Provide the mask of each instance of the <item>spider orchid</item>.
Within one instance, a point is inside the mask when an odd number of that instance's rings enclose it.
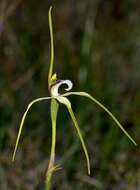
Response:
[[[49,23],[50,34],[51,44],[51,57],[49,70],[48,79],[48,86],[50,94],[50,97],[44,97],[38,98],[30,102],[27,108],[22,117],[17,137],[16,141],[13,155],[12,160],[14,161],[19,142],[21,134],[25,119],[28,113],[28,112],[32,105],[38,102],[47,100],[51,100],[51,108],[50,113],[51,111],[52,131],[52,138],[51,153],[47,171],[46,174],[46,190],[50,190],[50,185],[53,172],[59,169],[60,169],[59,165],[55,165],[55,154],[56,134],[56,125],[57,115],[59,104],[60,103],[65,105],[68,110],[69,113],[74,125],[80,140],[86,159],[87,165],[87,169],[89,176],[90,174],[90,164],[88,152],[82,136],[82,134],[79,127],[74,113],[71,106],[71,102],[69,101],[67,97],[73,95],[79,96],[83,96],[88,98],[104,110],[114,121],[118,126],[124,133],[132,142],[134,145],[138,145],[136,143],[127,132],[120,123],[114,115],[102,104],[99,101],[89,94],[85,92],[67,92],[63,94],[60,94],[59,91],[60,86],[64,84],[68,87],[64,89],[67,91],[71,90],[73,85],[71,81],[69,80],[58,80],[56,74],[57,73],[53,74],[54,53],[53,31],[52,22],[52,18],[51,14],[52,10],[52,7],[50,7],[48,15]]]

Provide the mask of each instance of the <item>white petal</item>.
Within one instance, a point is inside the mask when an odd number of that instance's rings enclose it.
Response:
[[[71,81],[69,80],[61,80],[61,81],[55,84],[51,87],[51,95],[54,97],[56,97],[60,95],[58,91],[60,86],[63,84],[66,84],[67,86],[68,87],[64,89],[67,91],[71,90],[73,85]]]

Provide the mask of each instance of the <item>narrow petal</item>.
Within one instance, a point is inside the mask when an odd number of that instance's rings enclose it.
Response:
[[[51,57],[49,69],[48,80],[48,85],[51,81],[51,79],[53,71],[54,57],[54,44],[53,33],[52,18],[52,14],[51,16],[52,12],[52,5],[49,9],[48,17],[49,23],[50,34],[51,46]]]
[[[43,97],[36,99],[29,103],[29,104],[27,108],[22,117],[19,129],[17,137],[15,146],[12,158],[12,161],[16,160],[15,159],[15,157],[18,146],[20,138],[24,123],[26,117],[29,110],[33,104],[37,102],[47,100],[52,98],[50,97]]]
[[[108,114],[114,121],[118,126],[124,133],[132,142],[136,147],[137,144],[133,139],[123,127],[115,116],[101,103],[95,98],[89,94],[85,92],[69,92],[64,94],[63,95],[63,96],[76,95],[82,96],[86,97],[90,99],[100,107],[106,112],[108,113]]]
[[[59,96],[57,99],[58,101],[66,106],[68,110],[72,120],[76,129],[80,140],[84,151],[86,157],[87,163],[88,174],[90,175],[90,164],[88,152],[86,146],[84,142],[84,139],[83,139],[81,131],[78,125],[78,123],[75,116],[73,111],[71,105],[70,101],[65,97]]]

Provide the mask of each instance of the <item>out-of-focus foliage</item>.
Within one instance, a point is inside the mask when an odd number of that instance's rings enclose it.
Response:
[[[50,44],[48,22],[47,14],[50,3],[54,8],[53,20],[54,24],[55,54],[55,69],[60,77],[73,80],[75,90],[83,90],[91,93],[106,105],[119,119],[125,128],[134,138],[139,145],[140,127],[140,88],[140,26],[139,22],[140,14],[140,5],[139,1],[133,0],[118,0],[106,1],[100,0],[42,1],[30,0],[26,1],[20,0],[0,0],[0,90],[1,94],[0,107],[0,189],[5,190],[12,190],[16,189],[25,190],[42,190],[44,186],[44,180],[50,152],[51,134],[51,127],[49,113],[49,103],[40,103],[32,108],[26,122],[22,136],[21,145],[18,151],[16,161],[12,163],[11,158],[21,117],[29,101],[35,98],[48,95],[47,82],[47,78],[50,54]],[[88,190],[92,189],[107,190],[136,190],[140,188],[140,152],[139,147],[134,147],[123,133],[118,129],[104,112],[91,104],[83,98],[79,100],[77,97],[73,97],[71,100],[84,136],[90,155],[92,167],[91,176],[86,176],[86,167],[80,145],[79,140],[75,141],[75,131],[71,132],[72,123],[68,118],[67,112],[60,111],[58,117],[58,126],[56,154],[57,162],[62,164],[63,169],[54,175],[53,182],[53,189],[70,190],[74,189],[79,190]]]

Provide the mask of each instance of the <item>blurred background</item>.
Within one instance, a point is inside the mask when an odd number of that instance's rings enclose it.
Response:
[[[26,120],[15,162],[11,163],[11,159],[20,122],[22,115],[30,101],[41,96],[49,96],[47,85],[47,79],[50,56],[50,42],[48,22],[48,9],[51,4],[53,7],[53,21],[55,45],[55,69],[60,79],[69,79],[73,81],[74,85],[73,90],[78,91],[82,90],[90,93],[99,100],[111,110],[138,144],[140,143],[140,42],[140,1],[136,0],[77,0],[54,0],[50,1],[44,0],[40,1],[34,0],[22,1],[24,0],[0,0],[0,90],[1,94],[0,103],[0,190],[44,190],[44,185],[45,173],[49,158],[51,141],[50,102],[41,102],[33,106]],[[89,190],[93,189],[98,190],[140,190],[140,152],[139,145],[135,147],[103,110],[87,99],[80,97],[70,97],[71,101],[86,143],[89,152],[91,163],[91,176],[87,176],[86,160],[80,143],[78,139],[66,109],[62,106],[60,106],[58,117],[57,131],[56,162],[62,164],[62,170],[54,174],[52,188],[52,190]]]

